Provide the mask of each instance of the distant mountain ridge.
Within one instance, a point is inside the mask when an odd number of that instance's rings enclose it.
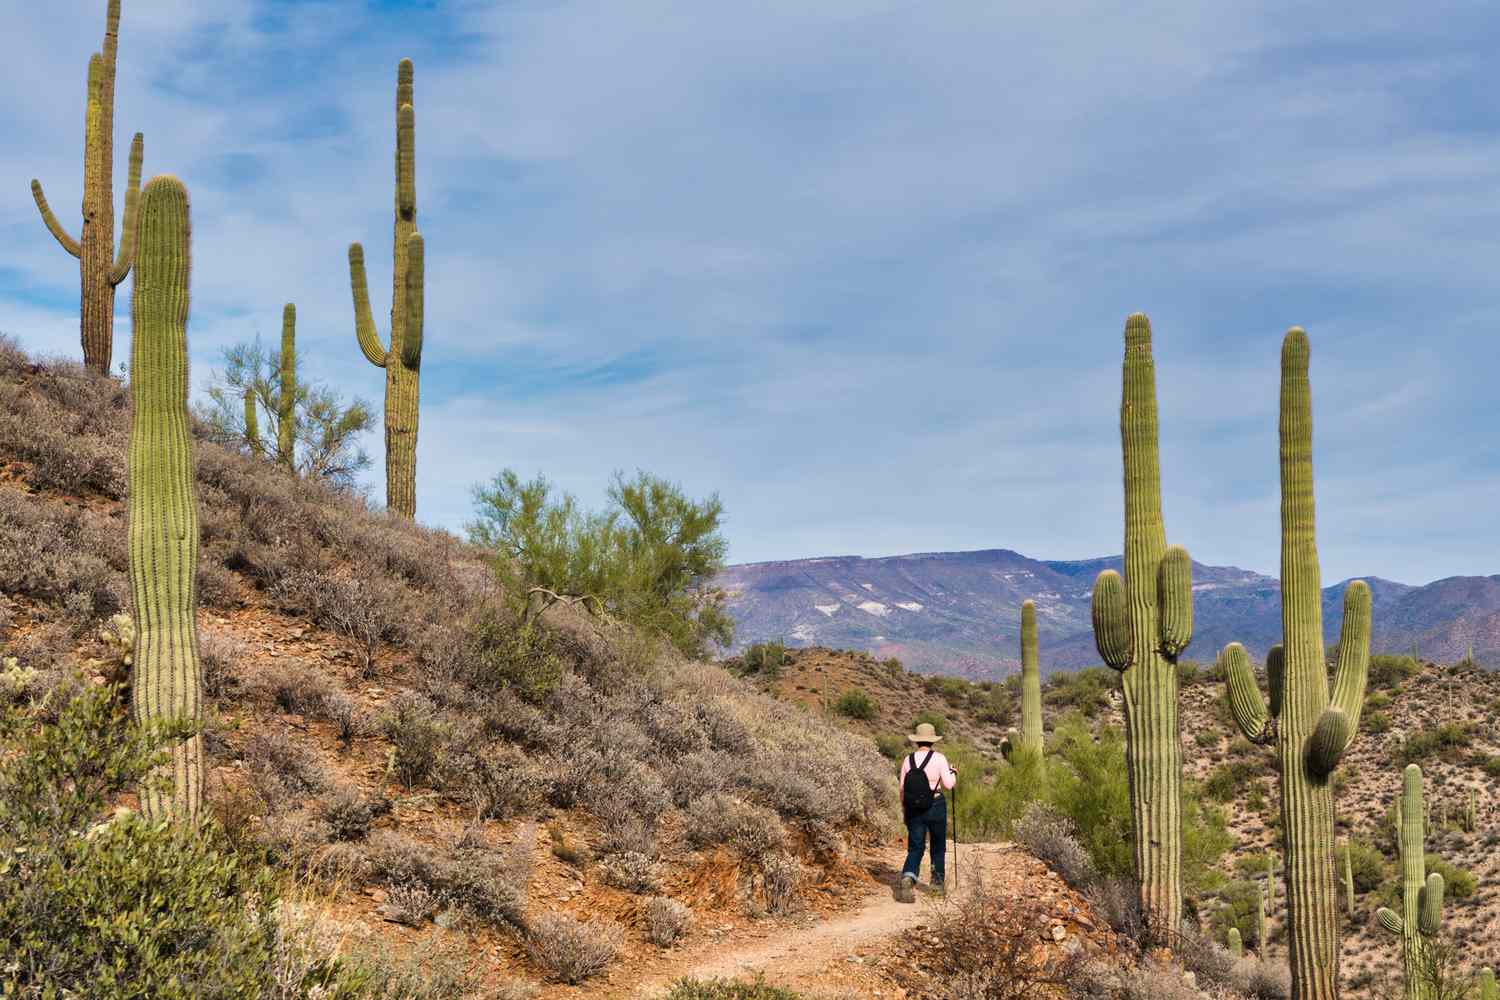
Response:
[[[727,606],[737,623],[736,650],[756,641],[783,639],[788,645],[862,649],[881,657],[896,656],[915,670],[981,678],[1003,675],[1018,664],[1019,607],[1026,598],[1036,601],[1043,671],[1099,664],[1090,626],[1091,587],[1101,569],[1121,569],[1122,556],[1067,561],[1037,560],[1005,548],[965,552],[936,552],[876,558],[837,556],[731,566],[716,580],[730,595]],[[1415,643],[1422,657],[1444,661],[1462,658],[1472,642],[1476,660],[1500,665],[1500,575],[1486,577],[1452,577],[1419,587],[1371,576],[1375,651],[1409,651]],[[1281,637],[1280,583],[1275,577],[1237,568],[1193,564],[1195,631],[1186,656],[1208,662],[1229,641],[1240,641],[1258,658]],[[1329,644],[1337,639],[1345,580],[1323,590],[1324,631]]]

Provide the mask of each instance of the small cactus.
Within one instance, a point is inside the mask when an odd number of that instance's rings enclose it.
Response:
[[[1237,927],[1232,926],[1228,929],[1227,938],[1228,950],[1232,958],[1237,961],[1243,958],[1243,945],[1241,935]]]
[[[1487,967],[1480,969],[1479,976],[1480,1000],[1500,1000],[1500,986],[1497,986],[1496,975],[1492,968]]]
[[[98,373],[108,373],[111,361],[116,290],[130,272],[134,258],[144,139],[140,133],[135,134],[129,157],[124,221],[117,255],[114,246],[113,149],[115,94],[121,0],[108,0],[102,50],[91,57],[88,69],[84,155],[83,223],[78,239],[71,236],[51,209],[39,179],[31,182],[33,197],[45,225],[64,250],[79,261],[81,282],[80,305],[80,334],[85,364]]]
[[[1402,873],[1402,915],[1382,906],[1376,914],[1379,925],[1402,940],[1406,1000],[1432,1000],[1432,989],[1424,974],[1425,960],[1430,941],[1440,932],[1445,883],[1440,872],[1427,873],[1425,863],[1425,830],[1423,820],[1422,770],[1413,763],[1405,769],[1399,803],[1397,835]]]
[[[132,359],[130,385],[133,401],[128,467],[129,563],[135,633],[131,690],[132,713],[137,723],[181,723],[201,725],[203,711],[196,617],[196,576],[199,539],[192,440],[187,410],[188,362],[186,330],[189,310],[190,222],[188,192],[175,177],[156,177],[146,186],[141,196],[139,246],[132,300]],[[170,817],[195,823],[202,804],[203,764],[201,735],[194,734],[172,746],[169,789],[150,784],[141,791],[141,811],[148,822]]]
[[[245,441],[253,457],[258,458],[264,457],[264,449],[260,438],[257,403],[253,386],[247,385],[244,390],[243,398],[244,404],[244,433]]]
[[[1354,884],[1352,870],[1352,851],[1350,842],[1346,837],[1343,852],[1343,870],[1346,899],[1349,916],[1352,922],[1356,915]]]

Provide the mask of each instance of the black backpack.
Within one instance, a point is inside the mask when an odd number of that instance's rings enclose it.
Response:
[[[916,763],[916,752],[911,755],[910,766],[902,785],[902,803],[904,811],[909,815],[919,815],[929,811],[935,800],[935,795],[925,768],[932,759],[934,751],[929,748],[926,758],[920,766]]]

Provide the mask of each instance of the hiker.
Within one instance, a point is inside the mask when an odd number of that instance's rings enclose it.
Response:
[[[901,878],[898,899],[903,902],[915,902],[914,886],[917,881],[927,838],[931,841],[932,890],[945,896],[945,860],[948,813],[944,791],[955,788],[957,774],[944,755],[934,750],[934,744],[942,739],[931,723],[922,723],[906,738],[917,748],[903,762],[900,774],[903,812],[908,832],[908,851]]]

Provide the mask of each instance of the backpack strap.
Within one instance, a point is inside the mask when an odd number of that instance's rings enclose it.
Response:
[[[935,750],[929,749],[926,758],[920,766],[920,769],[925,770],[935,753]],[[913,759],[915,759],[915,754],[913,754]]]

